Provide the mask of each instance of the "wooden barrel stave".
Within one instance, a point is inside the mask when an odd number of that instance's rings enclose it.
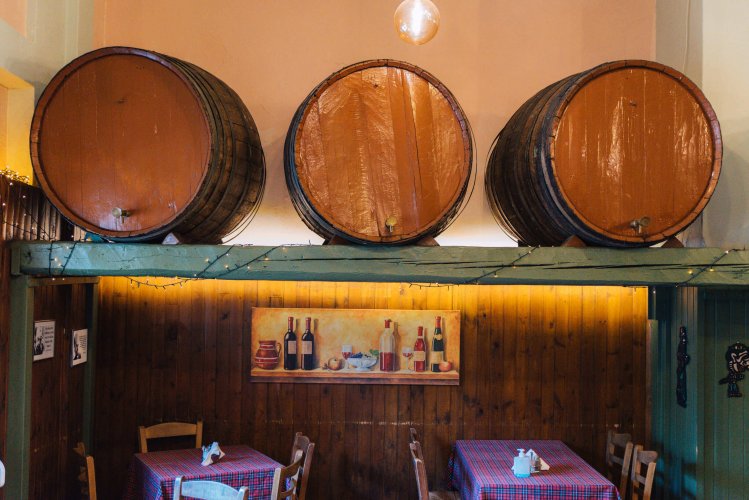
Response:
[[[536,137],[542,110],[548,108],[549,96],[568,83],[568,79],[564,79],[539,91],[518,109],[506,126],[507,132],[500,135],[490,157],[490,166],[499,162],[513,165],[513,168],[489,168],[486,175],[486,191],[494,213],[501,216],[500,224],[510,232],[511,236],[525,244],[535,245],[547,238],[553,237],[554,231],[559,229],[551,225],[541,202],[543,195],[537,184],[529,181],[537,176],[530,155],[533,150],[532,140]]]
[[[217,148],[218,157],[214,160],[215,164],[226,165],[230,168],[220,170],[221,175],[213,186],[206,188],[210,194],[203,198],[203,204],[196,205],[193,215],[185,219],[180,227],[174,230],[179,233],[185,232],[205,241],[214,234],[227,234],[238,225],[251,208],[259,200],[247,196],[248,191],[253,182],[258,186],[264,182],[264,170],[242,168],[252,158],[247,152],[248,144],[256,144],[259,148],[259,137],[254,122],[241,107],[225,105],[229,102],[241,102],[240,98],[225,84],[208,73],[191,64],[177,61],[176,64],[191,69],[188,73],[208,104],[214,119],[210,121],[216,128],[217,143],[233,144],[234,147]]]

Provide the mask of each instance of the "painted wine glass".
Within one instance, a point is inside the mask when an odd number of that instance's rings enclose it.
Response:
[[[346,363],[346,368],[350,368],[348,361],[348,359],[353,353],[353,348],[351,344],[343,344],[342,346],[341,353]]]
[[[405,364],[404,371],[412,371],[412,369],[409,365],[410,361],[413,356],[413,351],[412,347],[408,346],[403,346],[401,352],[402,356],[406,359]]]

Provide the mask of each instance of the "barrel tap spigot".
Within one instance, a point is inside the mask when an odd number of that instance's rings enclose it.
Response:
[[[388,231],[388,232],[392,233],[396,224],[397,224],[397,220],[395,216],[391,215],[385,220],[385,225]]]
[[[113,217],[118,218],[119,218],[123,223],[125,218],[129,217],[131,214],[130,210],[119,208],[121,207],[114,207],[111,212]]]
[[[649,217],[643,215],[643,217],[631,221],[629,226],[635,230],[638,235],[641,235],[643,231],[643,228],[645,228],[649,225],[651,221]]]

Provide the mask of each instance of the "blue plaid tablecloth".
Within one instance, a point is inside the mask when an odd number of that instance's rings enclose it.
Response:
[[[456,442],[448,467],[448,477],[453,488],[458,490],[463,500],[555,499],[574,500],[580,499],[619,500],[619,494],[616,487],[560,441],[542,440],[467,440]],[[532,449],[549,464],[550,470],[534,473],[528,478],[517,478],[512,471],[513,460],[519,448]]]
[[[221,482],[237,489],[247,485],[250,491],[249,499],[267,499],[271,495],[274,469],[283,465],[246,445],[221,447],[226,455],[219,462],[208,466],[201,466],[201,450],[197,448],[135,454],[131,462],[124,499],[172,500],[173,494],[173,484],[176,477],[183,476],[185,481],[201,479]]]

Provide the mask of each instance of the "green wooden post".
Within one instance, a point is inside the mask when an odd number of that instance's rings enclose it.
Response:
[[[705,376],[707,366],[705,352],[707,342],[705,325],[706,317],[706,310],[705,303],[707,295],[704,289],[697,292],[698,302],[696,327],[694,333],[690,338],[689,354],[691,359],[687,369],[688,380],[692,383],[693,391],[689,395],[693,403],[694,424],[696,428],[695,472],[696,482],[695,493],[697,498],[705,498],[705,479],[706,475],[705,452],[705,427],[706,421],[705,416],[706,412],[705,401],[706,397]]]
[[[29,487],[31,403],[31,380],[33,356],[32,352],[33,334],[33,310],[34,296],[27,276],[15,276],[10,278],[10,313],[8,400],[8,412],[6,458],[6,475],[5,498],[17,500],[28,499]]]

